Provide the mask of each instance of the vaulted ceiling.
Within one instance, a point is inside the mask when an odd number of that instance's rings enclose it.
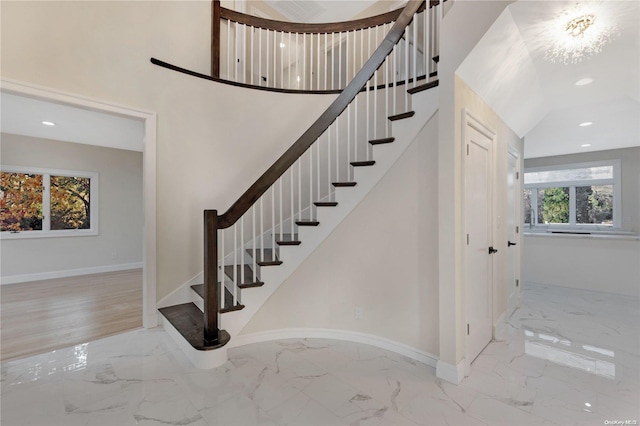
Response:
[[[550,23],[568,9],[575,7],[576,2],[554,1],[519,1],[509,6],[480,41],[457,71],[460,77],[493,108],[516,133],[525,139],[525,158],[529,158],[626,147],[640,145],[640,2],[615,1],[591,2],[601,8],[599,13],[607,13],[618,25],[619,35],[609,44],[605,45],[599,54],[575,64],[554,63],[544,57],[550,43]],[[576,86],[576,81],[588,77],[594,79],[590,85]],[[587,127],[579,125],[591,121]]]

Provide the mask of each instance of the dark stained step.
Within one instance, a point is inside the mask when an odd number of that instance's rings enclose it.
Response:
[[[222,313],[240,310],[244,308],[244,305],[237,303],[234,307],[233,302],[233,294],[229,290],[229,289],[225,287],[225,299],[224,308],[218,312]],[[195,285],[190,286],[200,297],[204,299],[204,284],[199,284]]]
[[[439,85],[439,80],[434,80],[434,81],[418,86],[409,89],[406,91],[410,94],[413,94],[426,90],[436,87]]]
[[[434,71],[429,74],[429,78],[432,78],[437,76],[438,74],[438,72],[436,71]]]
[[[360,161],[350,162],[351,166],[355,167],[372,166],[375,164],[375,161],[371,160],[369,161]]]
[[[270,249],[264,249],[264,260],[261,259],[262,254],[262,250],[257,248],[256,247],[257,266],[274,266],[281,265],[283,262],[277,259],[273,250],[269,248]],[[249,255],[253,257],[253,249],[247,249],[246,251]]]
[[[357,182],[334,182],[331,184],[335,187],[352,187],[356,186]]]
[[[318,221],[308,220],[300,220],[295,222],[295,224],[299,226],[318,226],[319,224],[319,222]]]
[[[412,117],[416,114],[415,113],[414,111],[409,111],[407,112],[390,116],[387,118],[391,121],[395,121]]]
[[[393,137],[389,137],[387,138],[386,138],[371,140],[369,142],[371,145],[386,144],[394,142],[395,138]]]
[[[240,281],[241,277],[242,266],[244,267],[244,281],[241,283],[239,283],[239,287],[245,285],[254,284],[253,287],[264,285],[257,276],[255,276],[250,264],[243,264],[245,265],[235,265],[235,270],[237,274],[237,280]],[[229,278],[233,280],[234,270],[234,265],[225,265],[224,269],[226,274]]]
[[[338,205],[338,203],[336,202],[314,202],[314,205],[317,207],[334,207]]]
[[[439,55],[435,56],[432,59],[434,62],[439,63]]]
[[[298,238],[298,234],[283,233],[282,236],[280,233],[276,233],[275,236],[275,243],[281,246],[287,246],[300,245],[301,243]]]
[[[218,330],[218,342],[209,342],[204,340],[204,315],[194,303],[187,303],[158,309],[160,312],[196,350],[213,350],[222,347],[228,343],[230,339],[229,334],[224,330]]]

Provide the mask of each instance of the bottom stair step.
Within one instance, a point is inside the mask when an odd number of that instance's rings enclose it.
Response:
[[[158,309],[160,312],[187,341],[197,350],[213,350],[225,346],[230,340],[230,335],[224,330],[218,330],[218,342],[209,342],[204,340],[204,315],[194,303],[187,303]]]

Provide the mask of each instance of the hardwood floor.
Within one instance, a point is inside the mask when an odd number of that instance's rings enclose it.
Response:
[[[0,359],[5,360],[37,354],[97,339],[142,326],[142,269],[89,275],[0,286]]]

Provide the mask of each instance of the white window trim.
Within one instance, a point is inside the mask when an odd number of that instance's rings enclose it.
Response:
[[[533,230],[544,231],[566,230],[585,231],[601,231],[605,233],[608,231],[617,232],[621,231],[622,216],[621,187],[621,160],[615,159],[613,160],[604,160],[591,162],[566,164],[525,168],[523,176],[529,172],[552,171],[604,166],[613,166],[613,178],[571,181],[559,181],[525,184],[522,186],[526,189],[557,187],[569,187],[570,195],[570,199],[569,224],[537,224],[537,214],[534,218],[536,223],[529,224],[529,229]],[[576,224],[575,186],[585,186],[586,185],[613,185],[613,226],[605,226],[597,224]],[[531,205],[536,207],[537,213],[537,191],[531,191]]]
[[[43,179],[43,215],[45,218],[42,225],[43,229],[40,231],[24,231],[20,232],[4,231],[0,232],[0,239],[5,240],[38,238],[96,236],[99,235],[99,173],[88,171],[67,170],[20,166],[2,165],[0,169],[1,172],[33,174],[48,176],[52,175],[56,176],[79,177],[90,178],[90,229],[60,230],[50,230],[50,215],[50,179]]]

